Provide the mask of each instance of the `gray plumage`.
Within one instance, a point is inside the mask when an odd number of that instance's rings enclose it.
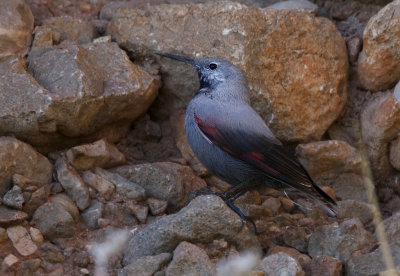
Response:
[[[330,197],[315,184],[307,172],[294,155],[287,152],[262,119],[250,105],[250,93],[244,73],[237,67],[225,60],[216,58],[190,59],[174,55],[157,53],[160,55],[185,62],[196,68],[200,81],[200,88],[188,105],[185,116],[185,129],[189,143],[193,151],[206,168],[216,176],[233,185],[233,188],[222,194],[218,194],[227,202],[230,207],[240,215],[242,219],[250,219],[242,214],[238,208],[233,205],[233,200],[255,185],[270,184],[279,181],[285,187],[295,188],[305,196],[315,198],[329,215],[336,215],[332,208],[335,203]]]

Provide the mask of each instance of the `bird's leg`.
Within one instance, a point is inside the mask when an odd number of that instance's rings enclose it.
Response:
[[[239,190],[241,190],[243,187],[240,185],[235,185],[223,193],[219,193],[212,190],[208,188],[200,189],[202,190],[193,191],[188,194],[189,197],[195,197],[199,195],[215,195],[220,197],[225,201],[227,200]]]
[[[254,221],[249,217],[244,214],[243,213],[233,202],[235,200],[242,195],[247,192],[247,188],[242,186],[241,184],[235,186],[223,193],[221,197],[224,201],[234,212],[238,214],[241,219],[242,224],[239,230],[239,233],[243,228],[246,220],[250,222],[253,226],[256,235],[257,231],[256,226]]]
[[[235,199],[244,194],[247,190],[240,184],[232,187],[223,193],[221,194],[221,198],[225,201],[233,197],[237,194],[240,193],[240,195],[235,197]],[[245,191],[242,193],[240,192]]]
[[[236,199],[242,195],[248,190],[244,189],[235,194],[226,200],[225,201],[225,202],[234,212],[238,214],[241,219],[241,226],[239,230],[240,233],[243,228],[246,220],[247,221],[248,221],[253,225],[255,234],[257,233],[257,229],[255,223],[250,217],[245,215],[233,202]]]

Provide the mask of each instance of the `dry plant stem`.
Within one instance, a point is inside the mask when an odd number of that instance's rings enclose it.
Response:
[[[375,187],[372,180],[373,178],[372,173],[369,161],[366,152],[365,148],[365,144],[362,142],[359,148],[362,158],[362,171],[364,178],[364,184],[367,191],[368,200],[370,204],[374,205],[373,214],[373,220],[376,231],[378,242],[379,240],[382,252],[382,258],[389,273],[391,273],[387,275],[399,276],[395,269],[393,258],[382,221],[382,216],[379,207],[377,196],[375,191]]]

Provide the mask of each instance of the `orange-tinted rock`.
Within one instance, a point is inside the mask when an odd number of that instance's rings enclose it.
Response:
[[[0,206],[0,226],[2,227],[6,227],[12,225],[19,224],[28,218],[28,215],[24,212],[19,211],[11,209],[8,208],[4,206]]]
[[[197,5],[170,5],[148,6],[140,8],[122,8],[116,9],[107,31],[123,47],[137,53],[170,52],[191,57],[221,57],[229,60],[243,69],[247,76],[252,93],[253,105],[279,138],[288,141],[306,141],[312,139],[319,139],[340,113],[346,101],[346,91],[348,66],[346,46],[342,37],[333,24],[327,19],[296,11],[251,8],[232,2],[215,2]],[[184,107],[198,88],[198,81],[195,71],[186,65],[163,59],[160,63],[163,76],[163,87],[154,110],[158,109],[159,114],[168,114],[171,110]]]
[[[341,261],[335,258],[328,256],[322,255],[324,256],[318,256],[312,260],[310,267],[310,268],[311,275],[319,275],[334,276],[338,276],[342,275],[342,265]]]
[[[90,171],[84,171],[82,174],[82,180],[91,187],[93,188],[106,199],[109,200],[114,192],[115,188],[114,184],[98,175]]]
[[[77,146],[70,149],[66,152],[66,155],[70,164],[77,170],[86,170],[95,169],[96,167],[105,168],[109,168],[124,164],[126,161],[124,155],[113,145],[102,139],[93,143]]]
[[[358,70],[360,81],[365,88],[375,91],[383,90],[392,87],[400,78],[400,0],[395,0],[386,6],[370,19],[364,31],[363,38],[363,50],[358,59]]]
[[[87,43],[91,42],[95,36],[95,28],[90,22],[76,18],[68,16],[62,16],[58,17],[52,17],[44,20],[42,25],[50,30],[54,33],[59,33],[61,41],[67,40],[76,42],[80,44]]]
[[[24,0],[2,0],[0,3],[0,27],[1,31],[0,42],[0,60],[5,57],[17,54],[22,56],[24,56],[31,41],[31,33],[33,29],[34,19],[31,10]]]
[[[29,178],[38,182],[46,183],[50,183],[52,176],[52,171],[53,167],[46,157],[39,153],[29,145],[11,137],[0,137],[0,196],[2,196],[10,187],[12,176],[15,174],[19,174]]]
[[[361,173],[361,156],[357,150],[345,142],[337,140],[329,140],[327,141],[322,141],[305,144],[299,144],[296,149],[296,153],[303,165],[314,179],[318,182],[325,184],[331,184],[329,183],[323,183],[323,181],[330,180],[335,180],[340,175],[344,173]]]

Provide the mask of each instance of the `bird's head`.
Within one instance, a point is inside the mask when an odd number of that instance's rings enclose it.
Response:
[[[223,59],[217,58],[210,58],[192,59],[180,56],[170,54],[160,53],[155,53],[158,55],[180,61],[184,62],[192,66],[197,70],[200,82],[200,88],[209,87],[215,87],[222,83],[231,83],[233,84],[239,82],[246,83],[246,79],[242,70],[234,65],[230,62]]]

